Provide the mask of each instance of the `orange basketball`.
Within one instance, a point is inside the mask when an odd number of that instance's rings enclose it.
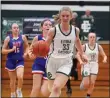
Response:
[[[42,40],[38,41],[33,45],[33,54],[35,54],[37,56],[43,56],[43,57],[47,56],[47,55],[49,51],[49,45],[47,44],[48,43]]]

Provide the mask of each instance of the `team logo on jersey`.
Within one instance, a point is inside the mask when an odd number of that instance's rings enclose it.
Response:
[[[48,72],[47,75],[48,79],[51,79],[52,75],[51,72]]]
[[[88,76],[89,75],[87,71],[83,71],[82,74],[84,76]]]

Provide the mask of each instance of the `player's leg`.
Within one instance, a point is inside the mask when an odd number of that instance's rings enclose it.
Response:
[[[68,80],[68,76],[62,73],[58,73],[57,72],[56,77],[54,81],[51,93],[49,97],[59,97],[61,93],[62,88],[63,88]]]
[[[43,79],[41,89],[41,94],[45,97],[49,97],[50,93],[49,89],[48,88],[48,80],[47,79]]]
[[[83,65],[82,72],[82,81],[80,85],[80,90],[87,89],[89,88],[90,80],[89,82],[90,74],[90,69],[89,64],[85,64],[87,65]]]
[[[92,94],[94,87],[97,76],[98,75],[91,75],[90,81],[90,85],[87,92],[87,97],[85,98],[90,98],[91,93]]]
[[[61,65],[57,68],[56,75],[53,85],[52,90],[50,97],[59,97],[61,93],[62,88],[66,85],[67,82],[71,71],[72,65],[72,59],[70,58],[64,58],[66,59],[61,59],[58,64]]]
[[[39,97],[40,92],[41,90],[42,80],[44,72],[43,69],[44,66],[42,66],[38,64],[37,65],[37,61],[35,61],[32,67],[33,79],[33,83],[32,90],[30,96],[31,97]]]
[[[10,79],[10,85],[11,93],[11,97],[16,97],[16,73],[15,69],[16,65],[15,67],[16,63],[14,60],[9,60],[9,58],[6,62],[6,67],[4,68],[8,70],[8,74]]]
[[[18,97],[23,97],[22,92],[23,79],[24,71],[24,60],[18,60],[16,68],[16,71],[18,80],[17,91],[16,92]]]
[[[91,74],[90,81],[90,85],[87,92],[87,98],[90,98],[90,96],[92,93],[94,89],[95,82],[97,78],[98,70],[98,64],[97,63],[95,64],[91,64]]]
[[[32,90],[30,96],[31,97],[39,97],[41,87],[42,83],[42,73],[33,73],[33,83]]]
[[[8,71],[9,76],[10,80],[10,85],[11,93],[11,97],[16,97],[16,72],[14,71]]]
[[[51,93],[52,89],[54,80],[56,76],[57,67],[59,67],[55,65],[58,65],[55,63],[57,63],[54,59],[53,57],[48,57],[47,63],[46,66],[46,72],[48,73],[46,73],[48,80],[48,89]]]
[[[44,71],[42,83],[41,89],[41,93],[44,97],[48,97],[50,94],[50,92],[48,88],[48,80],[46,72],[46,68],[44,66],[43,71]]]

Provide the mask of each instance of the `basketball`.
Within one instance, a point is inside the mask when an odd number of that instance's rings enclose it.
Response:
[[[41,56],[44,57],[48,55],[49,49],[49,45],[47,44],[48,43],[42,40],[41,41],[37,41],[33,46],[33,54],[37,56]]]

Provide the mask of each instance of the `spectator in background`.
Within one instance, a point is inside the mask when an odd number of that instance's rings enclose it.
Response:
[[[75,12],[73,12],[73,17],[70,22],[70,24],[75,25],[73,26],[79,27],[78,14]]]
[[[88,33],[89,33],[91,29],[95,27],[94,24],[94,18],[92,14],[91,16],[91,12],[88,8],[85,12],[85,14],[81,16],[80,24],[80,28],[81,32],[80,35],[80,39],[85,41],[86,40],[87,40]]]
[[[91,12],[88,8],[85,12],[86,13],[82,16],[80,17],[83,19],[91,19],[91,22],[94,23],[94,18],[92,14],[91,16]]]

